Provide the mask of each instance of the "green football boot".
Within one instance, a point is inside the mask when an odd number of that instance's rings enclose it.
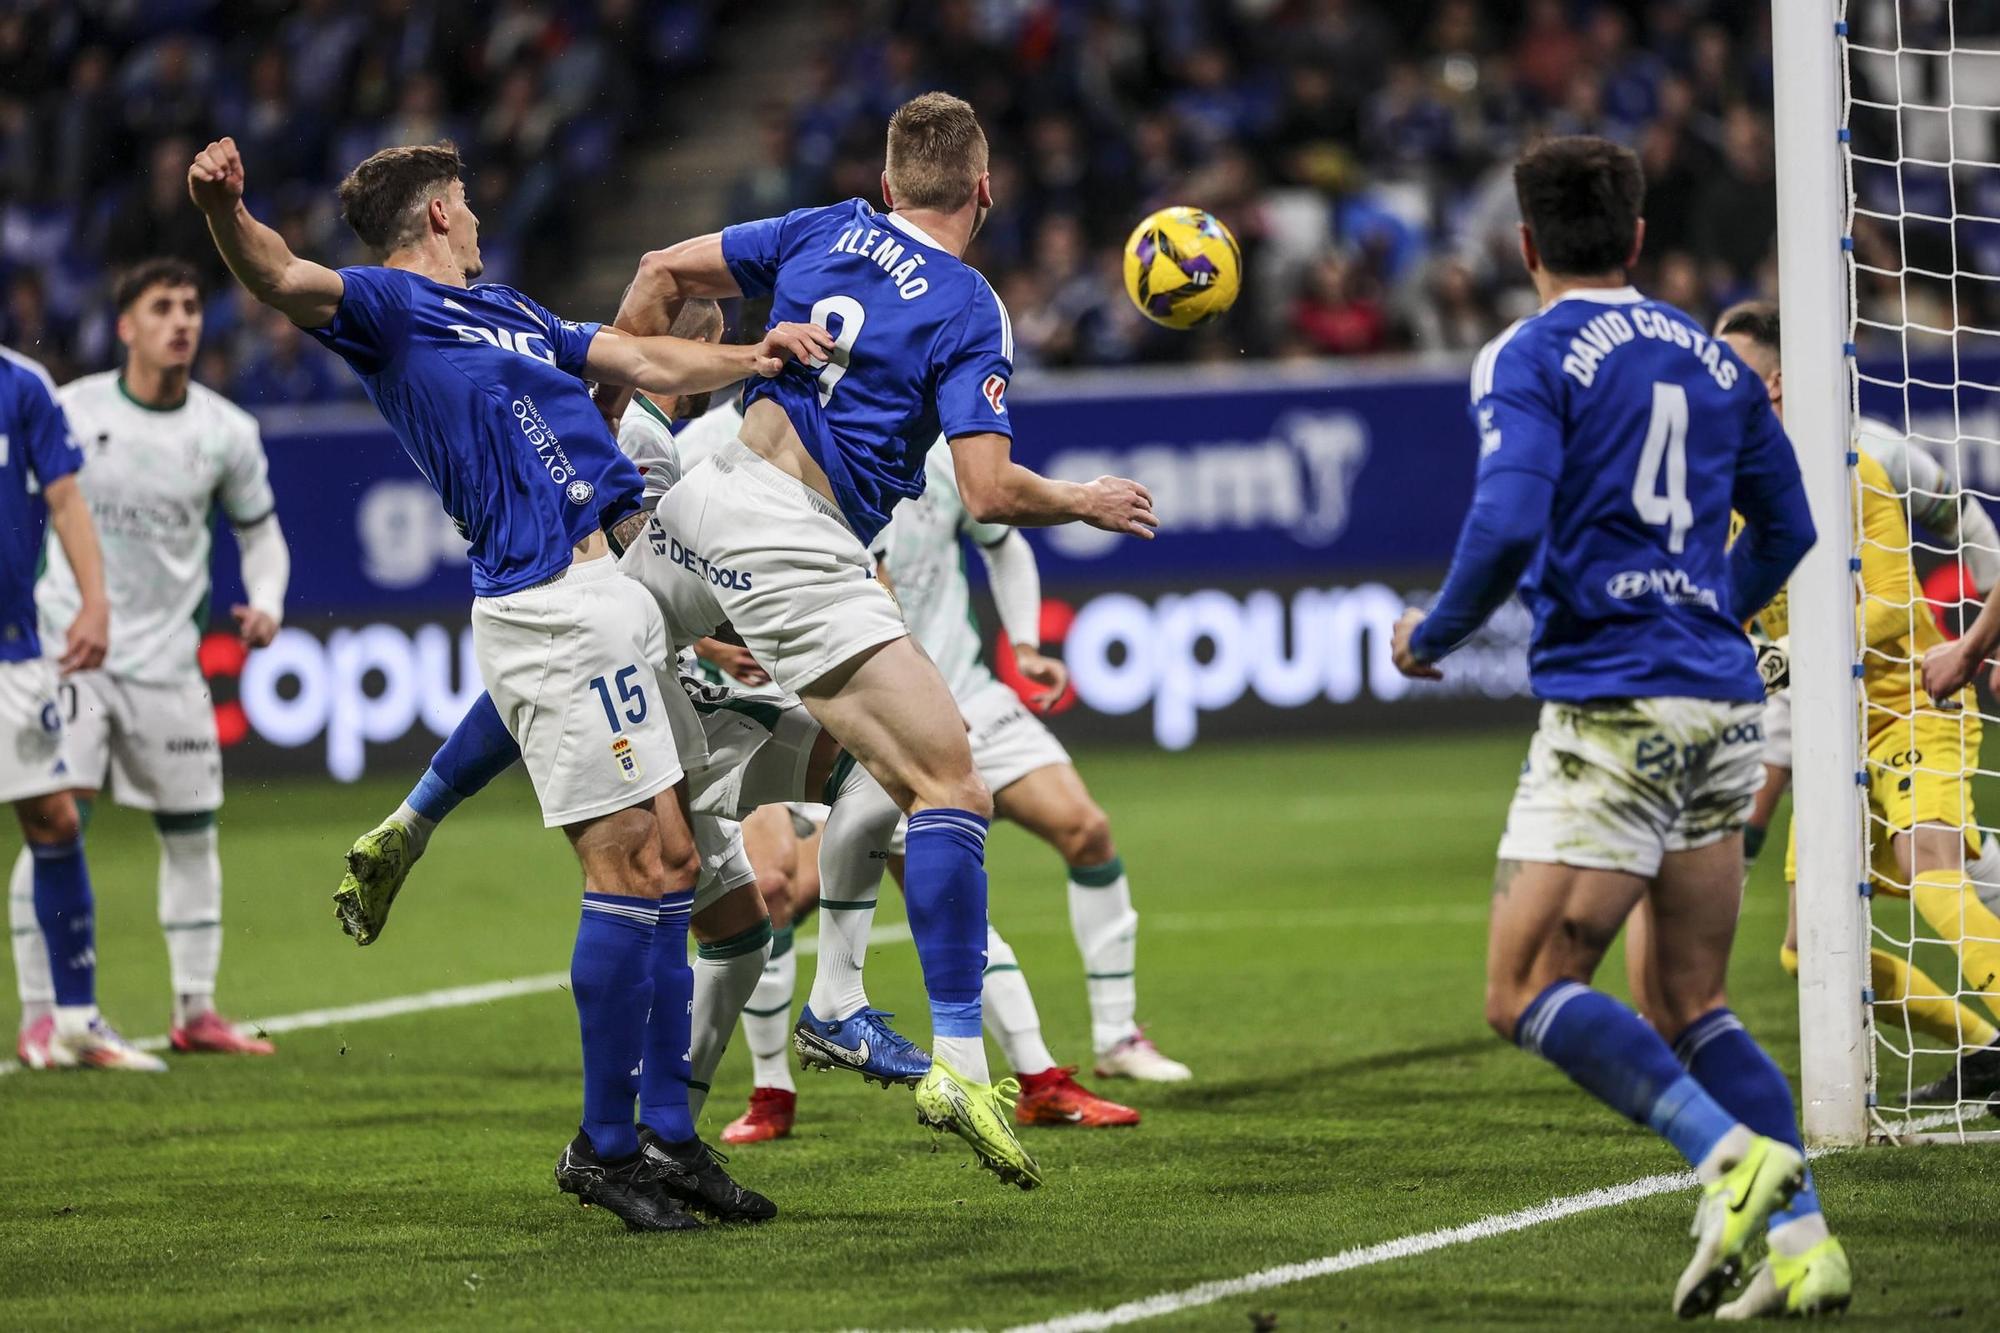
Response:
[[[380,938],[393,904],[419,854],[411,831],[406,825],[392,816],[359,838],[346,854],[347,871],[333,897],[341,929],[363,947]]]
[[[1762,1233],[1768,1216],[1784,1207],[1803,1184],[1805,1171],[1804,1155],[1784,1144],[1764,1136],[1753,1136],[1741,1159],[1716,1181],[1706,1186],[1690,1234],[1696,1241],[1696,1253],[1679,1280],[1673,1303],[1679,1317],[1691,1318],[1714,1311],[1724,1292],[1734,1285],[1743,1267],[1743,1257],[1752,1240]]]
[[[933,1058],[931,1068],[914,1090],[918,1122],[936,1131],[954,1133],[969,1144],[981,1164],[1003,1180],[1028,1191],[1041,1185],[1040,1168],[1019,1142],[1012,1125],[1012,1112],[1018,1090],[1018,1082],[1010,1077],[995,1084],[975,1083],[962,1076],[941,1059]]]
[[[1808,1317],[1846,1310],[1852,1298],[1852,1275],[1849,1261],[1838,1239],[1829,1237],[1798,1257],[1788,1258],[1772,1253],[1755,1268],[1741,1296],[1717,1310],[1719,1320],[1744,1320],[1763,1317]]]

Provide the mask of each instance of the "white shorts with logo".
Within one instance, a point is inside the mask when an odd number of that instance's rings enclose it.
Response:
[[[1651,698],[1583,703],[1545,702],[1527,762],[1522,771],[1499,850],[1500,859],[1620,871],[1649,878],[1657,873],[1664,853],[1705,847],[1741,829],[1763,779],[1764,745],[1761,703],[1675,698]]]
[[[197,813],[219,809],[223,796],[221,764],[211,695],[199,677],[172,683],[136,682],[101,670],[78,673],[61,682],[58,692],[68,730],[67,751],[77,787],[108,791],[118,803],[129,808],[165,813]]]
[[[994,678],[960,703],[969,731],[969,739],[976,770],[992,792],[997,793],[1040,768],[1071,763],[1070,755],[1048,727],[1026,706],[1012,688]]]
[[[993,678],[959,704],[968,728],[975,769],[995,795],[1029,774],[1044,767],[1072,762],[1065,748],[1043,722],[1029,710],[1012,688]],[[907,819],[899,823],[888,851],[893,855],[903,855]]]
[[[870,648],[908,635],[896,602],[874,577],[866,549],[830,502],[734,441],[694,468],[662,500],[652,523],[627,555],[627,568],[657,595],[677,639],[700,637],[727,621],[780,688],[797,695],[825,673]]]
[[[682,674],[681,685],[703,732],[706,755],[688,765],[692,812],[710,816],[739,821],[761,805],[795,802],[811,794],[804,790],[821,727],[796,698],[783,701],[753,697]]]
[[[669,709],[681,690],[672,674],[665,630],[654,599],[607,558],[578,563],[545,584],[503,596],[475,599],[471,618],[477,664],[499,713],[518,744],[548,827],[568,825],[637,805],[675,784],[682,776]]]
[[[9,802],[65,790],[79,785],[67,761],[65,730],[55,667],[51,662],[38,658],[21,661],[0,661],[0,802]]]
[[[1765,732],[1764,764],[1789,770],[1793,766],[1792,711],[1789,689],[1777,691],[1767,696],[1764,707],[1763,723]]]

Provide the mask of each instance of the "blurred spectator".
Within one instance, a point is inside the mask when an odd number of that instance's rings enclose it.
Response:
[[[1289,321],[1293,332],[1303,344],[1321,355],[1352,356],[1382,351],[1388,347],[1389,323],[1380,288],[1372,273],[1358,260],[1328,255],[1307,272],[1304,290],[1292,306]]]
[[[0,1],[0,333],[73,372],[101,368],[116,352],[102,310],[112,275],[125,264],[159,253],[190,259],[211,283],[217,313],[202,365],[203,380],[265,401],[356,394],[358,385],[280,327],[244,335],[205,226],[185,199],[184,173],[196,145],[215,133],[232,133],[244,153],[253,194],[296,249],[332,263],[361,258],[337,217],[331,189],[356,160],[382,145],[456,138],[465,143],[493,276],[543,282],[577,266],[577,247],[563,243],[569,204],[613,178],[616,155],[668,117],[667,99],[639,94],[704,58],[723,0],[34,0]]]
[[[1727,280],[1746,284],[1775,242],[1777,219],[1770,131],[1765,116],[1743,104],[1731,108],[1724,125],[1724,157],[1719,170],[1710,170],[1692,210],[1690,241],[1697,253],[1717,266]]]

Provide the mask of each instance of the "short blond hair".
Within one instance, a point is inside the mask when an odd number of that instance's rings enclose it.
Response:
[[[987,142],[970,103],[944,92],[927,92],[912,99],[898,108],[889,121],[885,168],[896,206],[955,212],[971,200],[988,165]]]

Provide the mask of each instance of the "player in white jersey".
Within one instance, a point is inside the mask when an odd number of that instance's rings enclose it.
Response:
[[[71,674],[60,689],[76,802],[85,825],[97,794],[108,788],[120,804],[151,813],[159,839],[158,914],[168,947],[172,984],[171,1044],[176,1051],[268,1055],[274,1048],[223,1019],[213,1005],[223,935],[216,813],[222,801],[221,765],[212,703],[198,663],[199,640],[206,627],[213,520],[219,510],[236,531],[248,603],[232,608],[244,644],[254,650],[270,643],[280,624],[290,565],[255,419],[190,377],[202,330],[201,295],[193,268],[181,260],[156,258],[123,274],[114,293],[124,368],[79,378],[59,393],[86,460],[78,477],[100,535],[112,612],[112,645],[101,669]],[[54,992],[46,952],[33,927],[31,860],[24,850],[12,867],[10,902],[25,1045],[45,1043],[53,1027]],[[36,591],[42,639],[53,644],[82,607],[76,576],[60,550],[52,550]]]

